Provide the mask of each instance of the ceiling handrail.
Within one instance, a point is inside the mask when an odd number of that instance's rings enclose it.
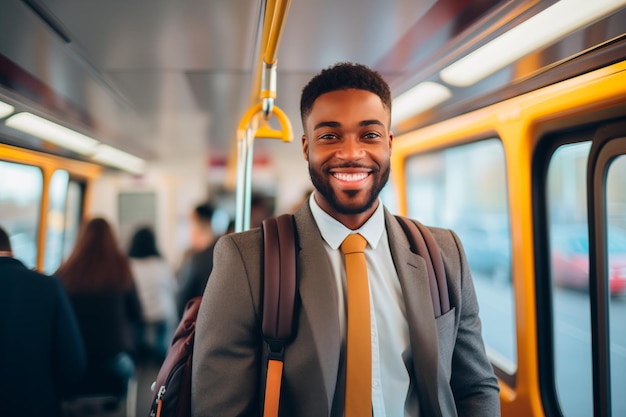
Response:
[[[274,6],[273,14],[271,24],[271,29],[267,41],[264,58],[264,62],[268,64],[275,64],[277,61],[278,46],[283,32],[285,19],[291,2],[290,0],[277,0]]]
[[[271,117],[274,101],[277,95],[276,90],[276,70],[278,47],[283,31],[286,17],[290,4],[290,0],[268,0],[264,25],[262,49],[260,64],[261,80],[261,84],[259,98],[263,103],[263,116],[266,121]]]
[[[264,120],[261,126],[257,128],[258,115],[265,111],[264,103],[258,103],[253,106],[245,113],[240,122],[237,133],[237,178],[235,202],[235,233],[250,229],[251,191],[251,187],[253,152],[254,140],[258,138],[277,139],[282,139],[283,143],[292,141],[293,135],[290,121],[282,110],[277,106],[273,106],[271,110],[271,114],[275,115],[281,126],[281,130],[276,130],[271,128],[267,120]]]
[[[276,70],[278,46],[282,35],[287,13],[290,5],[290,0],[267,0],[265,7],[265,12],[259,58],[253,91],[252,105],[243,116],[239,124],[237,132],[237,161],[235,223],[235,232],[246,230],[250,227],[251,193],[252,161],[254,140],[258,138],[280,139],[284,142],[292,142],[293,135],[291,124],[285,113],[278,107],[273,104],[276,97]],[[269,122],[273,114],[280,123],[281,130],[272,129]]]
[[[267,97],[275,98],[276,94],[275,83],[273,90],[265,87],[264,77],[264,73],[271,72],[275,72],[275,66],[277,62],[277,58],[278,48],[283,31],[286,18],[291,1],[289,0],[267,0],[265,7],[263,28],[259,48],[259,54],[252,92],[252,102],[254,103],[258,100]],[[268,75],[265,79],[271,79]]]

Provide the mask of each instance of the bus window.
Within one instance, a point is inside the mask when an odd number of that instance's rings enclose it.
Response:
[[[62,260],[66,260],[74,247],[81,224],[83,210],[84,184],[70,179],[68,186],[65,217]]]
[[[56,170],[52,176],[49,188],[49,198],[45,250],[44,264],[43,268],[44,272],[50,274],[54,273],[60,264],[62,259],[64,239],[65,221],[65,212],[67,197],[69,175],[67,171],[63,170]]]
[[[511,282],[511,250],[504,150],[500,141],[494,138],[431,153],[412,156],[406,161],[407,197],[408,215],[427,225],[451,228],[458,234],[464,247],[473,277],[480,306],[480,315],[483,326],[483,335],[490,359],[499,370],[513,376],[517,368],[515,333],[514,299]]]
[[[398,211],[397,201],[398,201],[397,191],[394,185],[393,181],[389,180],[383,188],[380,193],[380,198],[383,203],[388,210],[393,213],[397,213]]]
[[[591,143],[583,142],[560,146],[553,154],[549,164],[547,182],[548,189],[547,196],[548,219],[550,240],[554,358],[556,391],[563,414],[568,417],[583,417],[593,415],[593,405],[590,320],[590,299],[588,290],[589,278],[589,245],[587,211],[587,164]]]
[[[36,167],[0,161],[0,210],[0,223],[10,236],[14,256],[30,268],[36,267],[37,261],[37,242],[43,184],[43,178],[41,170]]]
[[[606,186],[607,229],[609,288],[612,294],[609,307],[610,339],[610,361],[612,404],[612,412],[614,416],[626,416],[626,396],[622,395],[626,387],[626,324],[626,156],[620,156],[614,160],[609,167]]]

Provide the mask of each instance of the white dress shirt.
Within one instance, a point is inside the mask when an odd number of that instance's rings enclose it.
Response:
[[[344,257],[339,248],[346,236],[351,233],[360,233],[368,242],[365,250],[370,294],[371,328],[372,354],[372,405],[374,417],[415,417],[419,415],[417,396],[411,383],[410,372],[412,368],[412,357],[406,313],[401,287],[391,255],[385,223],[383,204],[379,199],[377,210],[359,230],[350,230],[321,209],[316,202],[312,193],[309,201],[313,216],[321,233],[336,278],[340,327],[342,339],[342,348],[345,352],[346,334],[346,295],[346,278]]]

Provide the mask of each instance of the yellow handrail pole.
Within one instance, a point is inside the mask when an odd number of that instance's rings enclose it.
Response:
[[[238,160],[237,173],[236,196],[235,231],[238,232],[249,229],[250,225],[251,193],[251,177],[252,170],[254,138],[280,139],[284,142],[289,142],[293,140],[293,133],[290,121],[284,112],[278,106],[273,106],[271,114],[275,115],[281,126],[281,130],[275,130],[270,127],[266,120],[259,128],[255,127],[259,115],[264,112],[263,103],[258,103],[247,110],[241,120],[237,132]]]
[[[270,37],[271,32],[276,8],[277,0],[266,0],[264,18],[263,30],[261,42],[261,47],[266,48],[268,44],[268,40]],[[262,49],[260,56],[263,56],[265,49]]]
[[[262,85],[274,83],[273,93],[275,97],[275,81],[269,80],[273,76],[264,75],[264,69],[265,65],[264,60],[266,53],[268,42],[274,23],[276,11],[276,0],[266,0],[262,11],[263,15],[263,28],[261,34],[261,39],[259,45],[259,52],[256,71],[253,81],[251,101],[252,106],[265,94],[259,92],[266,89]],[[230,189],[235,188],[237,181],[236,175],[239,170],[239,146],[233,147],[228,159],[226,183],[226,187]],[[284,5],[278,9],[284,12],[282,17],[276,20],[282,24],[284,23],[286,10]],[[273,44],[280,38],[273,34],[274,39]],[[267,102],[265,107],[271,107]],[[267,116],[272,111],[266,111]],[[275,49],[271,55],[276,54]],[[237,140],[241,139],[237,136]]]
[[[283,32],[285,19],[290,5],[290,0],[278,0],[277,4],[276,11],[273,15],[271,30],[265,52],[264,63],[274,65],[277,60],[277,55],[278,47]]]
[[[282,36],[286,17],[290,4],[290,0],[277,0],[271,22],[271,30],[268,37],[262,65],[262,80],[261,78],[262,85],[259,98],[263,101],[263,115],[266,120],[271,116],[275,97],[276,99],[276,69],[278,45]]]
[[[285,141],[292,141],[292,131],[290,122],[283,112],[273,104],[276,97],[276,66],[278,45],[281,38],[288,9],[290,5],[290,0],[266,0],[264,20],[258,65],[253,92],[260,91],[255,101],[260,99],[261,103],[254,104],[244,115],[238,129],[236,198],[235,231],[239,232],[249,228],[251,199],[251,175],[253,163],[253,153],[254,139],[258,137],[271,138],[279,138]],[[282,131],[276,131],[270,128],[268,122],[272,115],[276,115],[282,127]]]
[[[251,99],[252,103],[256,103],[259,98],[258,94],[261,89],[262,77],[264,63],[268,42],[272,29],[277,0],[267,0],[265,6],[263,22],[263,28],[261,36],[261,40],[259,46],[259,52],[256,71],[252,88],[252,92]]]

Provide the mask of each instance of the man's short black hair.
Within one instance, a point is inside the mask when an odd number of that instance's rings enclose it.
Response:
[[[215,209],[214,208],[210,203],[203,203],[195,207],[194,212],[197,218],[203,221],[207,222],[211,222]]]
[[[342,62],[323,70],[313,78],[309,82],[304,88],[302,92],[300,104],[300,110],[303,126],[306,118],[310,113],[316,99],[323,94],[339,90],[352,89],[366,90],[379,96],[385,108],[391,112],[391,96],[390,89],[387,83],[379,73],[361,64],[346,62]]]

